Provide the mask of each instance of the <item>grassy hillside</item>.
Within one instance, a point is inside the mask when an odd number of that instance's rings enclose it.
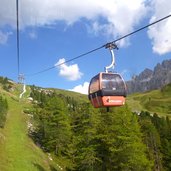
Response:
[[[64,90],[58,89],[53,89],[57,94],[61,94],[65,96],[74,97],[72,98],[79,100],[77,101],[88,102],[88,96],[86,95],[81,94],[76,92]]]
[[[149,91],[151,92],[139,93],[133,94],[127,97],[127,102],[129,106],[133,111],[137,111],[146,110],[153,113],[156,113],[162,116],[169,115],[167,116],[171,117],[171,84],[168,85],[159,90]]]
[[[61,170],[60,166],[59,166],[58,162],[51,160],[50,156],[42,151],[38,146],[36,146],[32,139],[28,135],[28,125],[30,118],[27,114],[23,113],[23,110],[32,108],[32,104],[26,99],[30,96],[31,88],[30,86],[26,86],[26,93],[24,94],[22,99],[19,99],[19,95],[23,90],[23,84],[18,84],[9,80],[5,78],[1,78],[0,85],[0,95],[7,99],[9,107],[6,122],[4,128],[0,128],[0,171],[30,171],[28,170],[37,171],[51,171],[51,170],[55,171]],[[38,87],[39,91],[50,92],[48,91],[54,92],[59,95],[72,98],[77,101],[82,103],[83,102],[88,102],[87,96],[82,94],[64,90],[56,89],[45,89]]]
[[[0,128],[0,170],[3,171],[30,171],[28,170],[37,171],[41,171],[39,170],[45,171],[58,170],[58,167],[49,159],[47,154],[43,153],[43,151],[37,146],[33,143],[32,139],[28,136],[28,132],[27,128],[29,120],[28,116],[22,112],[23,108],[30,107],[32,105],[25,100],[20,100],[20,102],[19,103],[18,94],[19,93],[18,89],[14,91],[13,92],[13,93],[8,92],[2,89],[1,85],[0,87],[0,95],[1,95],[7,99],[9,107],[9,111],[8,111],[6,123],[4,129]]]

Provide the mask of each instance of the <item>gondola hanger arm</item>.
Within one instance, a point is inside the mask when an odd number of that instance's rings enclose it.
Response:
[[[105,67],[105,72],[108,73],[108,70],[113,67],[114,69],[115,63],[115,57],[113,49],[118,49],[117,45],[114,43],[107,43],[105,46],[105,48],[109,49],[111,54],[111,57],[112,61],[110,65]]]

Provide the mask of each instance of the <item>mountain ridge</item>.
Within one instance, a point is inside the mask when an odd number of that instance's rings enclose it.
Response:
[[[155,66],[153,70],[147,68],[138,75],[134,76],[132,79],[132,80],[126,82],[128,89],[128,94],[130,94],[138,92],[143,92],[157,89],[161,88],[166,85],[170,83],[171,81],[171,59],[169,60],[165,60],[161,63],[159,63]]]

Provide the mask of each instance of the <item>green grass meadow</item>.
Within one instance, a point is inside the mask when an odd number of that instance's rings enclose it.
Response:
[[[160,90],[155,90],[148,92],[143,93],[139,93],[133,94],[127,97],[127,102],[128,106],[133,110],[131,111],[140,111],[144,110],[148,111],[152,113],[156,113],[160,116],[169,116],[167,117],[171,118],[171,84],[168,85],[164,87]]]
[[[4,129],[0,129],[0,171],[46,171],[57,170],[56,166],[54,165],[53,161],[50,161],[46,154],[38,147],[35,145],[28,135],[27,127],[28,117],[27,115],[22,112],[24,107],[30,106],[30,104],[23,101],[22,100],[18,101],[17,97],[13,96],[14,95],[9,96],[9,94],[4,94],[8,100],[9,108],[7,119]]]

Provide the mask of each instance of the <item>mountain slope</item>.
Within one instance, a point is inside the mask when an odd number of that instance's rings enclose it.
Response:
[[[26,115],[22,112],[23,108],[31,105],[24,102],[18,102],[16,96],[5,91],[1,89],[0,91],[3,96],[5,96],[8,102],[9,108],[9,110],[7,116],[7,121],[6,121],[4,129],[0,129],[0,170],[5,171],[26,171],[30,170],[37,171],[39,170],[50,171],[53,167],[55,171],[55,169],[54,165],[42,151],[42,150],[38,148],[28,136],[27,125],[29,119],[27,115]]]
[[[41,171],[61,170],[61,166],[59,165],[58,161],[48,154],[43,152],[33,141],[28,135],[28,128],[29,124],[31,124],[30,120],[30,116],[23,112],[28,109],[33,109],[33,104],[28,99],[33,86],[26,86],[27,92],[24,94],[22,99],[19,99],[19,96],[22,91],[22,85],[16,83],[12,81],[7,78],[0,77],[0,95],[7,100],[9,107],[4,129],[0,128],[0,171],[26,171],[30,170],[35,171],[43,170]],[[34,87],[39,91],[39,95],[44,94],[48,96],[49,95],[54,93],[58,95],[61,99],[66,98],[73,102],[83,103],[88,101],[87,96],[81,94],[59,89],[47,89],[39,87]]]
[[[169,84],[165,86],[161,89],[159,90],[154,90],[149,92],[141,93],[131,94],[133,95],[128,96],[127,101],[129,107],[132,108],[133,111],[138,111],[145,110],[162,115],[169,115],[167,116],[171,117],[171,84]]]

